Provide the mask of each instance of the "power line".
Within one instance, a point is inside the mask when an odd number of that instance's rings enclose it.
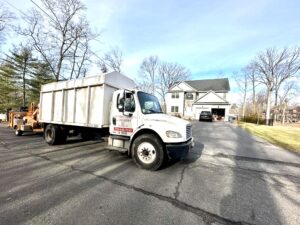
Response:
[[[54,20],[45,10],[32,0],[29,0],[36,6],[45,14],[54,22],[56,23],[58,22]]]
[[[9,2],[5,0],[3,0],[4,2],[18,11],[26,17],[28,16],[23,12],[23,11],[16,7],[12,4]]]

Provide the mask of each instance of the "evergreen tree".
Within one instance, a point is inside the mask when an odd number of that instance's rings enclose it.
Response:
[[[8,108],[18,109],[21,106],[27,106],[31,102],[39,103],[39,94],[41,86],[46,83],[52,82],[56,79],[54,79],[49,65],[34,58],[31,49],[22,46],[19,48],[15,48],[7,58],[0,66],[0,111],[4,111]]]
[[[17,84],[19,85],[20,90],[22,90],[22,105],[25,106],[29,103],[28,102],[26,96],[26,91],[30,89],[29,84],[29,80],[33,77],[32,73],[34,68],[33,69],[34,64],[37,60],[32,57],[32,52],[30,48],[25,47],[21,46],[18,50],[18,48],[13,48],[15,49],[11,52],[12,54],[11,58],[10,56],[8,57],[10,62],[13,67],[15,72],[17,75],[18,80]]]
[[[4,112],[9,108],[15,108],[21,104],[21,102],[17,100],[20,99],[19,92],[19,90],[16,84],[17,79],[15,78],[17,77],[14,68],[10,65],[12,64],[5,62],[7,63],[2,63],[0,66],[0,112]]]
[[[39,62],[34,64],[34,70],[32,74],[33,75],[31,79],[28,82],[29,87],[30,85],[30,91],[28,94],[29,101],[32,102],[38,103],[39,101],[41,86],[44,84],[56,81],[51,72],[50,66],[46,63],[43,63]]]

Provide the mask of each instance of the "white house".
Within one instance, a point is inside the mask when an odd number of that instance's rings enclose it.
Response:
[[[176,84],[170,88],[166,96],[166,109],[168,114],[175,115],[179,115],[184,118],[199,119],[200,111],[210,111],[220,119],[228,121],[228,116],[229,112],[230,104],[227,100],[227,95],[230,90],[229,82],[227,78],[223,78],[221,79],[193,80],[189,81],[183,81]]]

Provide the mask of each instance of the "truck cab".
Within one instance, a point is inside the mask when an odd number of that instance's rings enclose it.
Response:
[[[109,143],[109,148],[123,152],[127,152],[133,159],[138,166],[145,169],[156,170],[162,165],[165,160],[170,158],[177,159],[187,154],[190,148],[193,147],[193,141],[190,123],[182,119],[164,114],[157,98],[150,94],[136,90],[123,90],[116,90],[113,95],[111,107],[109,132],[110,131]]]

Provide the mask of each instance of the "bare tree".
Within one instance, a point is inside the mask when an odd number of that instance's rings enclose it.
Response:
[[[287,49],[287,56],[283,65],[282,65],[280,73],[276,74],[278,76],[275,76],[275,101],[274,105],[277,107],[280,88],[283,82],[290,78],[297,76],[300,69],[300,47],[298,47],[291,49]]]
[[[165,104],[165,96],[169,89],[170,88],[178,82],[182,81],[187,80],[189,79],[191,74],[189,70],[186,68],[177,63],[171,63],[165,62],[160,64],[159,68],[159,72],[158,93],[162,98]]]
[[[105,73],[111,71],[121,72],[121,69],[123,61],[123,54],[120,48],[118,47],[113,47],[106,53],[104,55],[99,61],[99,64],[102,71],[103,72]]]
[[[299,55],[300,51],[299,48],[292,49],[285,48],[281,50],[274,48],[270,48],[265,51],[258,54],[253,62],[252,62],[257,74],[258,81],[263,84],[267,87],[267,99],[266,120],[266,124],[269,124],[270,120],[271,100],[273,92],[280,86],[282,82],[296,75],[299,70],[300,66],[299,61]]]
[[[87,62],[91,62],[91,57],[92,53],[90,50],[89,45],[90,41],[96,38],[97,34],[94,34],[90,31],[88,22],[83,18],[82,17],[78,24],[78,26],[74,28],[73,34],[74,40],[74,45],[70,48],[72,49],[71,54],[72,54],[70,58],[71,68],[70,79],[72,79],[74,74],[75,78],[78,78],[81,76],[85,77],[87,71],[86,66]]]
[[[246,117],[245,116],[246,105],[247,95],[249,87],[249,77],[247,68],[245,68],[239,73],[234,73],[233,76],[237,85],[239,88],[241,92],[243,101],[242,104],[242,118]]]
[[[1,2],[0,4],[0,44],[4,39],[5,41],[5,36],[4,31],[11,26],[10,22],[15,18],[13,13],[8,10]]]
[[[292,81],[288,82],[287,81],[283,87],[283,90],[281,94],[279,94],[279,103],[282,108],[281,121],[283,125],[285,122],[285,117],[287,105],[290,100],[299,92],[298,87],[296,82]]]
[[[35,49],[50,66],[53,75],[57,81],[61,79],[72,78],[75,73],[77,78],[85,73],[84,66],[87,60],[88,46],[89,41],[94,38],[94,34],[91,31],[83,13],[86,9],[80,0],[41,0],[37,4],[34,0],[30,0],[35,4],[36,8],[30,10],[27,17],[24,19],[27,21],[28,27],[19,31],[20,33],[29,37]]]
[[[253,63],[249,63],[246,67],[245,69],[246,69],[248,76],[249,84],[251,85],[252,97],[252,112],[255,114],[257,114],[256,105],[257,105],[256,96],[256,89],[259,84],[257,77],[257,75],[255,71],[255,65],[254,67]]]
[[[152,92],[152,88],[147,81],[143,80],[135,80],[135,82],[137,85],[138,89],[145,92],[150,93]]]
[[[149,87],[149,91],[151,94],[155,94],[156,87],[158,83],[158,76],[159,60],[157,56],[151,56],[149,57],[144,59],[140,67],[140,73],[143,79],[144,85]]]
[[[256,95],[256,99],[257,107],[256,105],[257,117],[257,124],[259,124],[259,121],[261,116],[259,116],[263,113],[267,100],[267,96],[265,90],[260,90]]]

